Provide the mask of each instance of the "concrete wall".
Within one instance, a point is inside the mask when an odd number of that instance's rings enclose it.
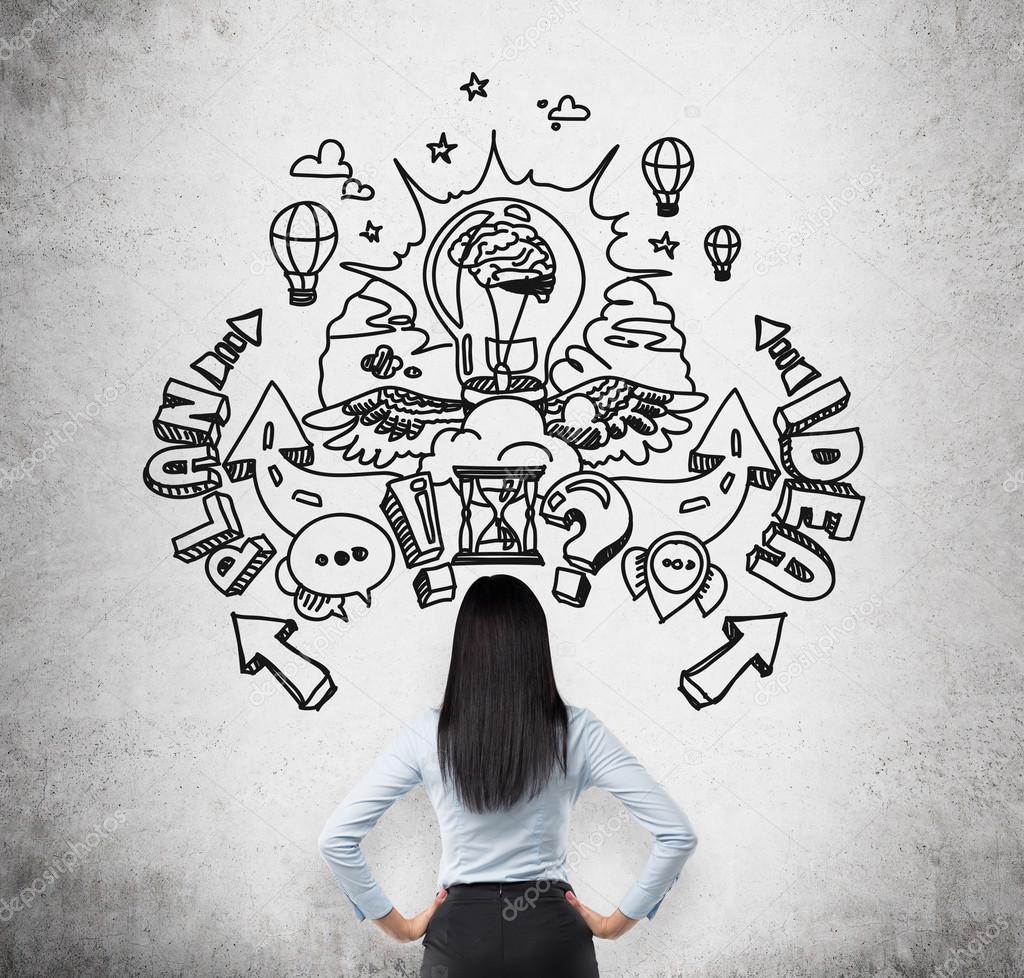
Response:
[[[396,154],[438,192],[473,182],[494,126],[511,168],[557,181],[581,178],[613,143],[622,143],[599,198],[605,211],[631,209],[625,256],[676,272],[657,287],[685,327],[691,375],[713,404],[738,385],[762,431],[783,395],[773,365],[752,347],[755,312],[788,321],[803,352],[854,392],[843,424],[860,426],[867,452],[851,481],[867,500],[855,540],[832,547],[838,584],[822,602],[788,602],[742,572],[742,558],[772,510],[766,494],[726,543],[733,613],[790,612],[774,678],[745,677],[720,705],[696,713],[676,690],[679,670],[721,639],[720,617],[655,624],[647,602],[631,604],[610,567],[582,612],[547,601],[564,696],[598,713],[682,801],[702,837],[699,851],[655,920],[598,949],[604,974],[625,976],[1014,975],[1024,970],[1019,595],[1024,454],[1020,438],[1021,10],[1013,4],[666,3],[555,0],[513,4],[66,3],[7,2],[0,16],[3,116],[2,597],[5,694],[0,711],[0,971],[5,975],[416,975],[420,948],[389,946],[369,924],[357,924],[315,851],[325,815],[401,723],[441,697],[454,604],[418,610],[405,571],[323,655],[340,689],[320,713],[302,713],[267,675],[240,676],[228,611],[288,615],[269,579],[240,599],[223,599],[196,566],[172,559],[169,538],[195,525],[199,503],[160,500],[140,483],[162,387],[223,334],[225,318],[263,306],[265,344],[247,353],[230,381],[234,434],[271,376],[304,412],[316,406],[316,357],[354,279],[334,270],[312,310],[291,309],[265,240],[272,214],[303,193],[287,175],[290,161],[336,135],[378,192],[374,202],[337,204],[343,257],[379,258],[414,233],[412,213],[390,161]],[[609,798],[590,792],[576,809],[574,882],[585,901],[608,911],[642,865],[649,841]],[[403,911],[418,911],[431,898],[439,849],[431,806],[420,790],[398,803],[365,845],[380,880]],[[666,131],[686,137],[698,162],[681,218],[657,221],[637,164],[644,145]],[[728,290],[713,283],[699,240],[715,220],[740,227],[745,247]],[[552,133],[535,102],[569,91],[593,109],[590,121]],[[459,145],[450,165],[431,165],[424,146],[443,130]],[[668,226],[683,243],[673,264],[645,243]],[[459,88],[472,69],[491,79],[488,98],[467,103]],[[244,525],[261,528],[259,505],[245,486],[233,490]],[[379,251],[356,235],[366,216],[385,226]],[[546,594],[551,565],[524,575]]]

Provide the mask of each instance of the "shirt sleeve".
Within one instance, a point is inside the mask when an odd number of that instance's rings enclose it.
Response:
[[[642,874],[618,905],[620,911],[630,919],[653,918],[667,892],[678,878],[684,864],[696,846],[697,838],[687,817],[668,793],[597,717],[588,711],[586,730],[587,774],[585,787],[593,786],[607,790],[624,804],[634,820],[654,835],[654,847]]]
[[[352,904],[358,919],[378,919],[387,915],[393,905],[371,874],[360,847],[361,841],[395,802],[422,781],[417,742],[419,735],[411,726],[406,726],[378,757],[370,768],[355,785],[327,821],[318,840],[319,849],[338,884]]]

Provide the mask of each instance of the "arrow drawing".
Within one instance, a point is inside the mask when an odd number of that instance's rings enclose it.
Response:
[[[224,461],[224,466],[232,483],[254,477],[256,467],[256,461],[266,454],[275,453],[296,464],[311,464],[313,457],[313,448],[277,384],[270,382]]]
[[[724,532],[733,522],[743,506],[749,488],[771,489],[780,473],[769,450],[757,430],[738,390],[734,388],[718,408],[697,445],[689,452],[689,471],[701,473],[689,478],[663,482],[647,479],[616,479],[617,482],[645,482],[648,487],[636,494],[672,517],[675,527],[709,543]]]
[[[364,496],[368,513],[376,510],[394,473],[381,471],[346,473],[325,472],[312,469],[316,451],[279,387],[271,381],[224,461],[224,467],[232,483],[252,478],[259,501],[271,519],[288,534],[294,535],[311,521],[327,514],[353,512],[357,496]]]
[[[780,641],[785,613],[762,616],[726,616],[722,627],[727,641],[693,666],[681,672],[679,689],[696,710],[721,702],[739,677],[751,666],[762,678],[771,674]]]
[[[247,616],[231,613],[238,648],[240,671],[251,676],[267,668],[302,710],[319,710],[337,689],[327,668],[319,662],[306,656],[289,643],[297,628],[296,621],[253,616]]]

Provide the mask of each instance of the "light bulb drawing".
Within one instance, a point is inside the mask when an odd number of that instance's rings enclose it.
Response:
[[[683,140],[676,137],[665,137],[655,141],[649,145],[642,156],[642,172],[656,199],[658,216],[669,217],[678,215],[678,204],[680,193],[691,178],[694,166],[694,160],[691,149]]]
[[[535,344],[528,344],[525,349],[515,349],[515,338],[527,303],[532,295],[541,304],[548,302],[555,285],[555,261],[550,247],[531,225],[510,220],[499,220],[492,222],[482,222],[459,235],[448,250],[448,259],[462,272],[467,272],[483,290],[489,304],[494,326],[493,345],[489,339],[487,361],[493,372],[496,391],[508,390],[510,383],[510,355],[514,354],[512,365],[519,371],[533,369],[538,359]],[[513,206],[506,209],[507,217],[530,220],[526,209]]]
[[[540,207],[513,199],[483,201],[453,218],[433,242],[424,270],[429,300],[457,344],[459,374],[466,394],[473,400],[503,392],[538,399],[543,396],[547,356],[554,341],[568,323],[579,304],[583,288],[582,260],[564,228]]]
[[[292,204],[280,211],[273,220],[270,230],[270,245],[275,258],[285,274],[288,285],[290,305],[310,306],[316,301],[318,276],[332,256],[337,245],[338,229],[334,218],[324,206],[314,201],[300,201]]]
[[[736,229],[728,225],[720,225],[709,230],[704,240],[704,250],[713,268],[716,281],[728,281],[731,277],[731,268],[741,250],[741,239]]]

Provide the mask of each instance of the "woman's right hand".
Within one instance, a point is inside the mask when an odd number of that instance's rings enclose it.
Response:
[[[619,938],[634,926],[639,921],[625,916],[618,908],[609,916],[602,915],[581,903],[572,891],[566,891],[566,898],[569,902],[580,914],[595,937],[611,940]]]
[[[406,943],[417,940],[423,937],[430,922],[437,909],[447,896],[447,891],[442,889],[428,908],[419,914],[409,918],[404,917],[394,906],[387,916],[372,921],[387,935],[399,943]]]

